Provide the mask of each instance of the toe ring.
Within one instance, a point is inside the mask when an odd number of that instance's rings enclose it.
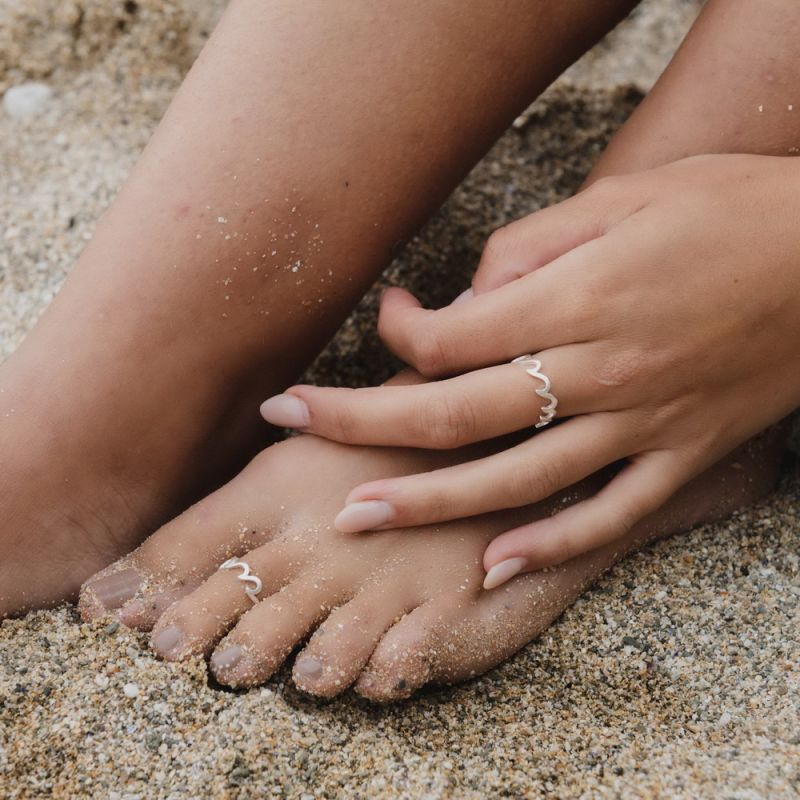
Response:
[[[244,590],[247,595],[254,604],[259,602],[258,597],[263,587],[261,579],[252,574],[250,566],[244,561],[234,556],[222,563],[218,569],[223,570],[240,569],[240,573],[237,577],[238,580],[245,584]]]

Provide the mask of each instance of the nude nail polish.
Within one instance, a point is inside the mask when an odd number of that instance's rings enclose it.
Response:
[[[281,427],[302,429],[308,427],[310,423],[310,414],[307,404],[297,397],[286,394],[281,394],[270,398],[263,402],[260,408],[261,415],[269,423]]]
[[[295,669],[301,676],[311,678],[318,678],[322,673],[322,664],[319,659],[309,656],[298,660],[295,664]]]
[[[184,633],[177,625],[169,625],[152,637],[151,644],[152,648],[162,657],[167,658],[175,653],[178,648],[184,640]]]
[[[350,503],[338,514],[334,521],[334,525],[339,531],[352,533],[366,531],[386,524],[392,521],[395,515],[394,507],[384,501],[373,500]]]
[[[499,562],[492,567],[488,572],[484,580],[483,588],[487,590],[493,589],[505,583],[519,573],[526,565],[526,558],[516,557]]]
[[[135,595],[143,583],[142,577],[134,568],[127,568],[100,578],[87,584],[86,589],[91,592],[107,611],[119,608]]]
[[[219,650],[215,651],[210,660],[210,666],[215,674],[221,671],[229,670],[237,665],[241,661],[243,653],[243,648],[238,645],[229,645]]]
[[[460,294],[452,301],[451,305],[454,305],[466,300],[470,299],[474,297],[474,291],[472,287],[470,287]]]

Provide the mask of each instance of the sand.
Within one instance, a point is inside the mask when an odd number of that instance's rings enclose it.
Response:
[[[165,665],[150,656],[143,637],[112,624],[81,624],[71,606],[2,623],[0,630],[0,796],[5,798],[352,797],[631,797],[787,798],[800,796],[800,471],[790,463],[779,491],[759,506],[637,554],[619,565],[538,640],[492,673],[457,688],[429,690],[416,700],[388,708],[374,708],[352,696],[325,703],[302,696],[283,672],[262,689],[235,694],[210,686],[203,664]],[[218,11],[219,1],[0,0],[0,89],[39,80],[54,91],[37,114],[17,120],[0,113],[0,347],[7,356],[49,301],[154,127]],[[643,10],[522,117],[386,274],[385,281],[409,285],[433,302],[447,302],[465,286],[486,234],[494,227],[568,195],[577,186],[598,152],[650,85],[697,8],[696,3],[665,0],[646,4]],[[392,370],[373,333],[375,292],[371,293],[312,371],[318,380],[350,384],[373,382]]]

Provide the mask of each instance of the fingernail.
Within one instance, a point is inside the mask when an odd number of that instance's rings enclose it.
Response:
[[[483,588],[489,590],[497,587],[505,583],[519,573],[526,566],[526,558],[514,557],[500,562],[492,567],[488,572],[483,583]]]
[[[243,648],[238,645],[231,645],[219,650],[215,651],[210,660],[210,666],[215,674],[219,672],[228,670],[233,668],[241,661],[243,653]]]
[[[295,662],[295,668],[296,672],[305,677],[316,678],[322,674],[322,663],[319,659],[312,657],[305,657]]]
[[[93,593],[96,598],[106,610],[114,610],[120,607],[136,594],[144,581],[141,576],[135,569],[127,568],[88,583],[86,588]]]
[[[152,648],[162,657],[168,657],[175,654],[178,647],[184,639],[183,631],[176,625],[169,625],[152,637],[151,644]]]
[[[360,532],[372,529],[390,522],[394,518],[395,512],[393,507],[384,501],[372,500],[368,501],[356,502],[346,506],[337,516],[334,521],[335,528],[342,532]]]
[[[310,423],[310,416],[307,404],[299,398],[286,394],[281,394],[270,398],[263,402],[260,408],[262,417],[268,422],[277,426],[289,428],[307,428]]]
[[[453,305],[472,298],[474,295],[474,291],[472,287],[471,287],[466,290],[460,294],[452,301],[451,305]]]

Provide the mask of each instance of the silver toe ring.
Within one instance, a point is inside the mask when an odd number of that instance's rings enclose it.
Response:
[[[262,590],[263,586],[261,579],[252,574],[250,567],[246,562],[234,556],[226,561],[217,569],[222,570],[229,570],[239,568],[241,571],[237,578],[240,581],[245,584],[244,590],[247,595],[254,604],[259,603],[258,596]]]

